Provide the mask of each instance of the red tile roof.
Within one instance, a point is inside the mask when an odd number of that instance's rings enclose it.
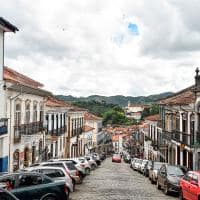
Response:
[[[48,97],[48,99],[46,103],[46,106],[51,107],[72,107],[72,106],[68,104],[63,101],[57,99],[53,97]]]
[[[85,120],[89,120],[98,121],[103,119],[92,114],[87,112],[87,113],[84,114],[84,118]]]
[[[4,71],[3,76],[5,81],[10,81],[8,82],[16,83],[27,86],[34,88],[39,88],[43,87],[43,84],[36,81],[14,70],[7,67],[4,67]]]
[[[83,128],[83,132],[88,132],[93,130],[96,129],[87,125],[84,125]]]
[[[169,97],[161,100],[158,103],[161,105],[187,105],[193,103],[195,100],[195,95],[193,91],[194,87],[195,86],[190,86],[192,87],[189,87],[176,93]]]
[[[157,115],[153,115],[146,117],[145,116],[145,120],[152,121],[159,121],[160,119],[160,118],[159,114],[155,114]]]

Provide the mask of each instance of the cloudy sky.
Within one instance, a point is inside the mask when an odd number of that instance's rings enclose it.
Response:
[[[45,88],[57,94],[81,96],[86,96],[94,94],[105,95],[114,95],[118,94],[135,96],[140,95],[146,95],[168,91],[177,91],[194,83],[194,71],[197,66],[200,66],[200,4],[198,0],[113,0],[33,0],[0,0],[0,15],[11,22],[18,27],[20,31],[15,34],[6,34],[5,49],[5,65],[6,65],[39,81],[45,84]]]

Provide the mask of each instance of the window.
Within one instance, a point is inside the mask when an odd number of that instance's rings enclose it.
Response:
[[[41,176],[37,175],[20,175],[19,178],[19,187],[27,187],[35,185],[42,184],[43,181]]]
[[[25,124],[31,123],[30,122],[30,101],[26,101],[25,104]]]
[[[37,122],[37,102],[34,102],[33,107],[33,122]]]
[[[41,173],[46,175],[51,178],[61,177],[65,177],[65,175],[62,170],[54,169],[41,169],[40,171]]]
[[[15,105],[15,125],[18,126],[21,124],[21,103],[17,102]]]
[[[67,162],[65,163],[69,170],[76,170],[76,168],[72,162]]]
[[[40,103],[40,114],[39,118],[40,116],[39,121],[42,122],[43,122],[44,116],[44,107],[43,103]]]
[[[185,180],[189,182],[191,180],[192,176],[193,175],[189,172],[182,178]]]

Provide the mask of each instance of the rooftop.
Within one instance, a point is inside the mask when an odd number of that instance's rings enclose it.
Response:
[[[2,17],[0,17],[0,28],[1,28],[6,32],[14,32],[19,31],[17,27],[12,24],[8,21],[6,20]]]
[[[96,129],[87,125],[84,125],[83,128],[83,132],[88,132],[93,130]]]
[[[195,95],[193,91],[194,87],[195,86],[191,86],[178,92],[172,95],[171,96],[161,100],[158,103],[161,105],[188,105],[194,102],[195,100]]]
[[[72,106],[68,104],[63,101],[59,100],[54,97],[48,97],[48,99],[46,103],[46,106],[51,107],[70,107]]]
[[[4,75],[4,80],[10,82],[23,85],[26,86],[27,86],[34,88],[39,88],[43,87],[43,84],[32,79],[27,76],[24,75],[8,67],[4,67],[4,72],[3,77]]]
[[[85,120],[89,120],[98,121],[103,119],[99,117],[92,114],[88,112],[84,114],[84,118]]]
[[[152,121],[159,121],[160,119],[160,118],[159,114],[155,114],[157,115],[153,115],[146,117],[145,116],[145,120]]]

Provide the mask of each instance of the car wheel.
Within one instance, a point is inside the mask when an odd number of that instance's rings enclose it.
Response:
[[[43,200],[57,200],[57,197],[53,196],[48,196],[42,199]]]
[[[90,168],[86,168],[86,174],[90,174]]]
[[[92,170],[94,170],[96,166],[94,165],[96,164],[92,164],[91,167]]]
[[[73,188],[73,192],[75,192],[75,184],[76,186],[75,180],[72,180]]]
[[[157,189],[160,190],[161,189],[161,185],[160,187],[159,183],[157,179]]]
[[[168,195],[169,193],[168,188],[165,184],[164,189],[165,190],[163,190],[165,195]]]

